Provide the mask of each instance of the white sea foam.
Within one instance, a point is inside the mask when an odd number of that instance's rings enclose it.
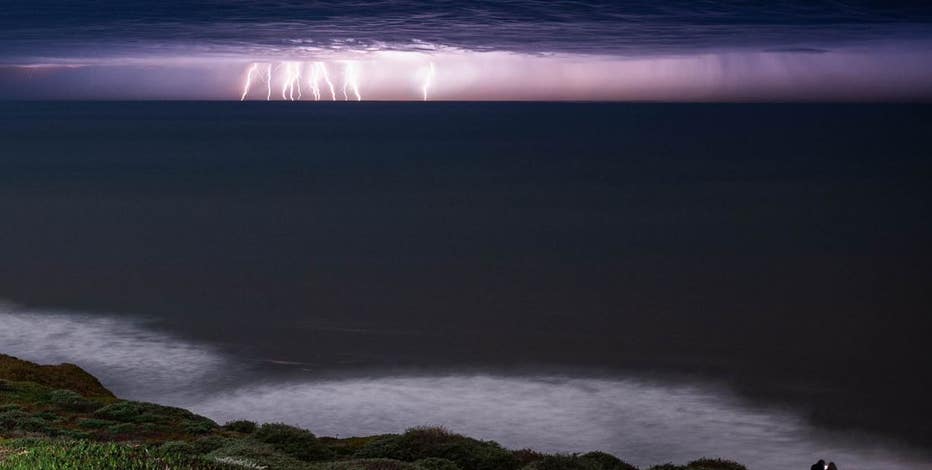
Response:
[[[208,347],[178,340],[170,335],[148,328],[144,322],[113,316],[88,315],[80,313],[36,311],[9,304],[0,304],[0,352],[40,363],[74,362],[99,378],[109,388],[120,396],[164,402],[179,401],[195,387],[206,382],[224,363],[223,357]]]
[[[376,377],[281,382],[264,376],[217,395],[208,385],[214,377],[237,363],[209,347],[181,340],[128,319],[68,313],[35,312],[12,306],[0,306],[0,351],[38,362],[75,362],[86,368],[121,396],[184,406],[217,420],[249,419],[261,422],[283,422],[309,428],[318,434],[343,436],[397,432],[417,425],[442,425],[461,433],[500,442],[508,447],[567,452],[606,450],[640,466],[666,462],[682,463],[703,456],[720,456],[738,460],[757,470],[805,469],[818,458],[833,460],[846,470],[903,470],[932,469],[932,458],[879,440],[816,429],[791,411],[752,406],[722,388],[704,384],[687,385],[623,378],[466,375]]]
[[[710,386],[674,385],[628,379],[540,377],[455,376],[435,377],[399,377],[260,385],[247,387],[191,404],[194,410],[221,420],[243,417],[259,421],[278,421],[308,427],[321,434],[346,436],[396,432],[416,425],[443,425],[454,431],[497,441],[510,448],[525,448],[562,452],[609,451],[640,467],[667,462],[682,463],[704,456],[736,459],[757,470],[805,469],[820,457],[834,460],[842,468],[853,470],[930,469],[932,462],[900,449],[893,450],[867,438],[816,430],[791,412],[751,407],[722,389]]]

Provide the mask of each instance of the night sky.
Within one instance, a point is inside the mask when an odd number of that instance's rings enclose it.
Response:
[[[340,100],[348,63],[353,63],[361,99],[422,100],[427,81],[430,99],[738,101],[797,100],[911,100],[932,98],[932,7],[915,3],[816,1],[771,2],[529,1],[503,2],[397,1],[368,2],[218,1],[6,1],[0,13],[0,98],[209,99],[292,99],[296,94],[281,92],[289,80],[287,62],[297,63],[302,100],[313,98],[309,82],[313,61],[328,64]],[[250,90],[244,86],[251,64],[260,66],[255,86]],[[266,66],[273,72],[270,94]]]

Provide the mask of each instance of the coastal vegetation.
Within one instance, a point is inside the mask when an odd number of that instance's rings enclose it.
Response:
[[[478,440],[435,427],[412,428],[403,433],[349,438],[320,437],[307,430],[279,423],[260,424],[239,420],[222,425],[184,409],[134,401],[118,399],[95,378],[76,365],[43,366],[0,354],[0,470],[76,470],[80,469],[145,470],[183,469],[202,470],[265,469],[302,470],[638,470],[635,466],[604,452],[577,454],[546,454],[527,449],[511,451],[492,441]],[[743,465],[725,460],[703,458],[681,466],[670,464],[655,466],[649,470],[747,470]]]

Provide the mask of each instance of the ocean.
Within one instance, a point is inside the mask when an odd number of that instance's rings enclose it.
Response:
[[[758,469],[802,468],[823,457],[847,469],[932,468],[926,368],[932,226],[929,220],[932,106],[922,105],[813,104],[431,103],[0,102],[0,300],[0,351],[40,362],[78,362],[121,396],[184,406],[221,421],[240,417],[301,425],[326,436],[398,431],[431,423],[510,446],[570,453],[602,449],[639,465],[723,455]]]

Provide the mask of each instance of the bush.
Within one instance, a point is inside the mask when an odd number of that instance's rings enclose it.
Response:
[[[253,468],[264,467],[268,469],[284,470],[297,469],[305,470],[309,468],[308,463],[304,461],[277,450],[270,444],[259,442],[251,438],[229,439],[220,447],[209,452],[205,457],[218,462],[223,462],[247,468]]]
[[[94,414],[99,417],[117,421],[139,423],[145,422],[165,424],[179,422],[203,423],[213,428],[217,426],[213,421],[183,409],[148,403],[128,401],[120,401],[98,409]]]
[[[208,436],[201,437],[190,443],[194,448],[195,453],[204,454],[211,452],[228,444],[229,440],[212,434]]]
[[[83,412],[89,412],[101,407],[97,401],[90,400],[79,394],[70,390],[59,389],[49,392],[48,398],[51,403],[57,407],[65,410]]]
[[[148,435],[157,434],[186,434],[195,436],[209,433],[217,428],[216,423],[204,417],[195,414],[183,409],[147,403],[127,401],[121,401],[102,407],[94,412],[94,416],[99,419],[105,419],[125,424],[122,426],[111,425],[111,434],[144,434]],[[135,438],[139,436],[126,436]]]
[[[185,441],[166,441],[158,448],[158,452],[163,455],[171,456],[176,455],[192,455],[197,453],[193,445]]]
[[[277,423],[275,424],[264,424],[256,430],[253,436],[256,440],[272,445],[275,449],[304,461],[317,461],[329,459],[333,453],[325,446],[309,431],[283,424]]]
[[[78,420],[77,425],[82,428],[89,429],[101,429],[109,427],[118,423],[108,420],[97,419],[93,418],[83,418]]]
[[[9,411],[22,410],[21,406],[17,404],[9,403],[11,404],[6,404],[0,405],[0,413],[6,412]]]
[[[50,423],[58,423],[64,421],[63,417],[62,417],[55,413],[48,411],[43,411],[38,413],[34,414],[34,416],[42,419]]]
[[[512,451],[512,455],[516,458],[519,463],[519,467],[522,468],[526,465],[541,459],[546,455],[531,449],[519,449],[521,450]]]
[[[0,412],[0,429],[12,429],[20,422],[32,416],[32,415],[18,408],[14,408],[6,411]]]
[[[721,459],[715,459],[703,458],[691,462],[684,466],[679,466],[668,463],[668,464],[651,467],[650,470],[748,470],[745,466],[735,462]]]
[[[586,460],[574,455],[547,455],[523,467],[523,470],[600,470],[601,468],[596,461]]]
[[[328,462],[315,465],[311,468],[315,470],[422,470],[420,468],[411,463],[388,459],[357,459],[359,460],[338,461]]]
[[[49,428],[49,422],[42,418],[20,410],[12,409],[11,410],[0,413],[0,432],[20,434],[24,433],[37,433],[49,435],[55,435],[54,429]]]
[[[432,458],[421,459],[414,462],[415,466],[424,470],[461,470],[457,464],[447,459],[430,457]]]
[[[317,438],[332,451],[334,459],[348,458],[352,458],[360,449],[373,442],[384,437],[384,435],[374,435],[372,436],[343,438],[321,437]]]
[[[202,421],[189,421],[184,424],[183,429],[186,433],[197,435],[207,434],[213,431],[217,426],[213,423]]]
[[[230,431],[246,434],[250,434],[254,433],[257,429],[257,425],[255,422],[244,420],[238,420],[234,421],[231,421],[222,426],[223,428]]]
[[[134,433],[137,429],[135,424],[131,423],[116,423],[111,425],[106,428],[108,432],[112,435],[121,435]]]
[[[510,470],[519,468],[519,461],[513,454],[496,443],[489,441],[481,441],[452,433],[442,428],[414,428],[401,435],[388,435],[374,440],[361,448],[355,455],[360,458],[387,458],[411,462],[432,457],[446,459],[456,463],[460,468],[474,470]]]
[[[238,469],[248,469],[265,470],[269,468],[268,466],[243,458],[228,456],[223,457],[216,457],[214,461],[221,464],[229,465]]]
[[[692,470],[748,470],[745,466],[732,461],[721,459],[715,459],[703,458],[691,462],[687,465],[687,469]]]
[[[598,470],[639,470],[635,466],[627,463],[608,453],[595,451],[587,453],[580,456],[580,459],[593,463]]]
[[[56,438],[74,440],[88,440],[93,436],[89,433],[84,431],[78,430],[63,429],[59,429],[54,432]]]

